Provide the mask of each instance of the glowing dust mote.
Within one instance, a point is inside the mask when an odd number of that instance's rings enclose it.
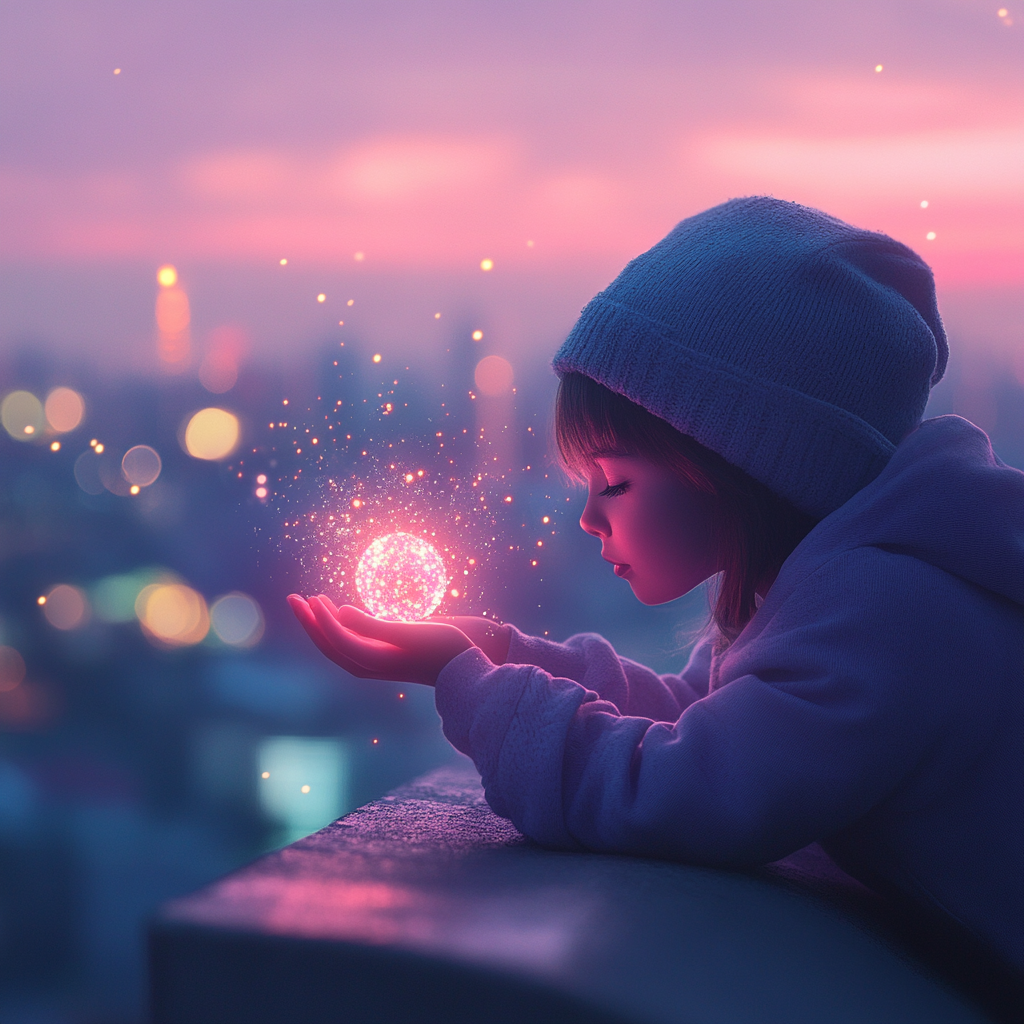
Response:
[[[414,621],[427,617],[437,608],[444,596],[448,583],[445,565],[437,550],[428,542],[409,533],[397,532],[374,540],[360,558],[355,574],[356,587],[360,598],[374,616],[391,620]]]

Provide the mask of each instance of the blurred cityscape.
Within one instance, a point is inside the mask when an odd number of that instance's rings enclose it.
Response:
[[[202,360],[186,355],[187,297],[180,291],[176,341],[165,312],[171,270],[162,268],[153,340],[165,372],[116,379],[87,362],[61,361],[35,345],[12,342],[3,353],[0,452],[0,816],[0,1016],[6,1020],[139,1020],[144,1010],[143,926],[154,906],[302,835],[451,757],[427,688],[356,681],[321,657],[291,618],[284,595],[324,590],[339,600],[357,597],[328,583],[321,562],[349,573],[382,519],[438,539],[453,583],[440,612],[485,612],[553,636],[599,629],[631,655],[666,668],[680,664],[705,605],[700,593],[662,609],[644,609],[610,573],[576,523],[582,500],[551,464],[548,434],[553,378],[544,362],[514,368],[465,323],[452,327],[443,350],[398,370],[356,339],[326,338],[285,383],[278,371],[244,364],[238,329],[211,331]],[[346,430],[349,442],[322,455],[301,441],[315,425]],[[332,511],[351,519],[356,504],[365,518],[342,537],[324,540],[320,524]],[[395,510],[391,485],[420,495]]]

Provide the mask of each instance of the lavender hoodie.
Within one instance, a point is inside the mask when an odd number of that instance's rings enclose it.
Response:
[[[697,647],[681,675],[661,675],[622,657],[596,634],[581,634],[559,644],[514,632],[506,665],[494,666],[476,647],[452,660],[437,679],[436,700],[447,739],[476,762],[491,808],[538,842],[555,847],[648,855],[724,867],[771,863],[817,840],[850,873],[873,886],[897,891],[971,930],[1019,971],[1024,964],[1024,474],[999,462],[984,432],[955,416],[927,420],[903,441],[882,474],[816,527],[790,556],[753,619],[727,650],[715,654],[713,639]]]

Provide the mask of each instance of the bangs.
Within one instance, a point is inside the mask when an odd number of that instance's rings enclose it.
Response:
[[[556,441],[562,464],[570,476],[580,483],[586,478],[588,468],[598,456],[615,454],[639,454],[628,450],[626,437],[626,418],[617,407],[624,402],[641,412],[645,411],[583,374],[569,373],[561,378],[557,392],[554,417]]]
[[[563,466],[570,477],[578,482],[584,482],[596,458],[619,455],[639,457],[668,466],[699,490],[714,493],[716,489],[703,464],[709,460],[714,463],[724,460],[639,405],[583,374],[568,373],[561,377],[556,398],[554,419],[556,443]]]

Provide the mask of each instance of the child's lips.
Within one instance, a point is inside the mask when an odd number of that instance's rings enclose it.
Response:
[[[623,563],[614,563],[614,571],[616,575],[621,578],[626,576],[630,569],[630,565]]]

